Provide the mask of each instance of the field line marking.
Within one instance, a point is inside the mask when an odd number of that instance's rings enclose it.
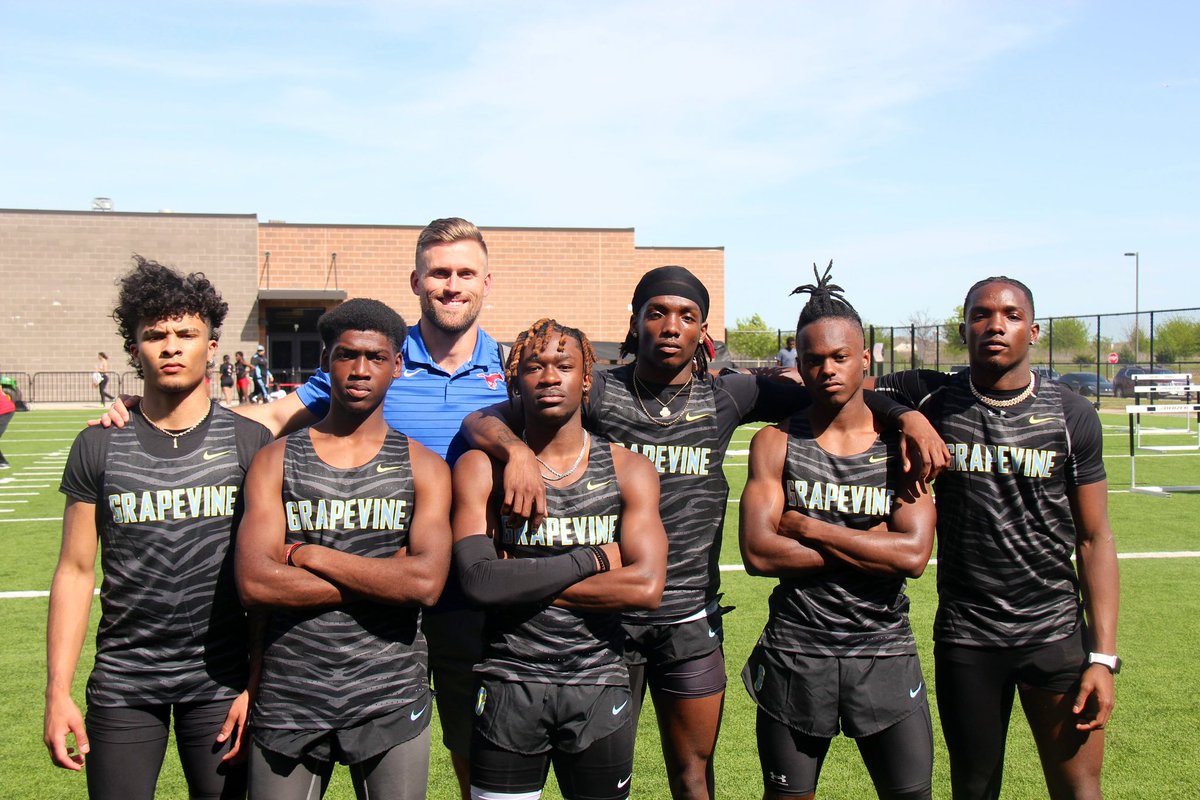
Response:
[[[61,516],[57,517],[31,518],[4,519],[0,521],[4,523],[17,523],[40,522],[61,522],[62,518]],[[12,512],[10,508],[7,512]]]
[[[1165,559],[1188,558],[1200,558],[1200,551],[1161,551],[1157,552],[1139,552],[1119,553],[1117,557],[1121,560],[1142,559]],[[720,572],[740,572],[746,570],[743,564],[723,564],[719,566]],[[931,558],[928,563],[937,566],[937,558]]]
[[[50,591],[14,591],[10,592],[0,592],[0,599],[24,599],[48,597]],[[97,596],[100,592],[99,588],[93,589],[93,596]]]

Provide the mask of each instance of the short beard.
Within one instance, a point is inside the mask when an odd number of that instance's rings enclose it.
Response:
[[[421,316],[437,329],[444,333],[454,335],[460,334],[470,329],[475,322],[479,314],[479,307],[472,308],[468,307],[464,314],[451,323],[447,323],[444,319],[440,309],[434,301],[425,294],[420,294],[419,299],[419,304],[422,312]]]

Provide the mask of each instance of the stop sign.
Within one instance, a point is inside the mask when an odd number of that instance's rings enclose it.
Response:
[[[1111,352],[1108,356],[1108,363],[1113,364],[1118,363],[1119,359],[1117,352]]]

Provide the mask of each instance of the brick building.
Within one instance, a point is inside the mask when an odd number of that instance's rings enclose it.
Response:
[[[311,369],[320,354],[315,322],[322,311],[348,297],[373,296],[396,308],[411,324],[420,316],[417,300],[408,287],[416,240],[423,225],[333,225],[260,222],[255,215],[0,210],[0,371],[7,373],[90,372],[97,350],[109,353],[113,371],[127,370],[110,313],[116,299],[115,279],[129,267],[132,252],[187,271],[205,271],[231,305],[221,339],[221,354],[242,350],[251,355],[258,341],[267,344],[273,370],[280,374]],[[480,320],[488,331],[505,343],[536,318],[548,315],[582,329],[597,342],[619,342],[625,335],[633,286],[645,270],[666,264],[685,265],[706,283],[711,293],[710,331],[717,340],[724,339],[724,251],[720,247],[684,248],[638,247],[633,228],[484,228],[494,280]]]

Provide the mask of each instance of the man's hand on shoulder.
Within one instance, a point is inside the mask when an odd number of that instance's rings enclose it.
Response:
[[[140,403],[141,397],[136,395],[120,395],[106,410],[98,419],[89,419],[86,424],[90,427],[95,426],[123,428],[131,417],[131,411]]]
[[[504,491],[504,498],[501,510],[502,516],[529,521],[530,529],[535,529],[543,522],[546,506],[545,485],[536,456],[528,447],[512,449],[503,471]]]
[[[901,414],[897,423],[901,433],[901,453],[905,472],[909,474],[922,483],[931,481],[944,471],[949,464],[949,455],[945,442],[924,415],[916,410]]]

